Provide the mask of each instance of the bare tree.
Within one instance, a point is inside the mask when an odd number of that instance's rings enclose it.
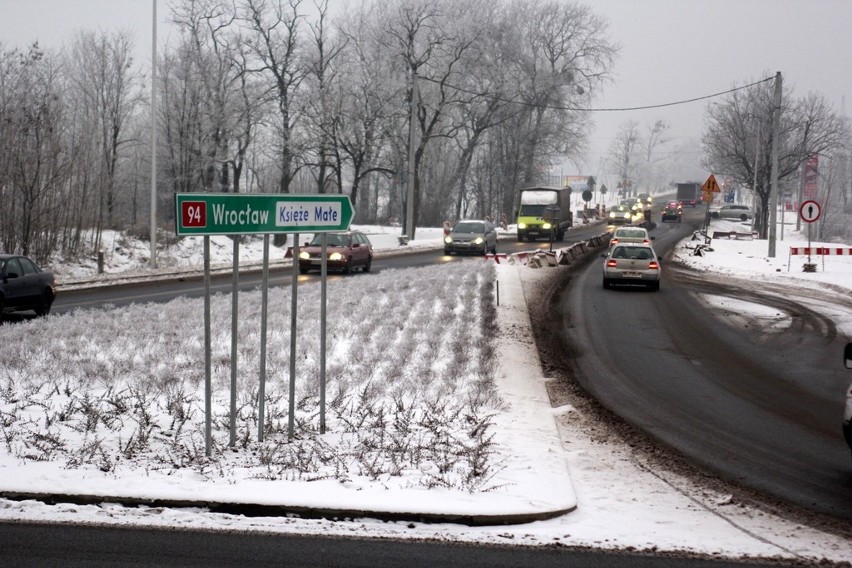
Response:
[[[666,138],[665,134],[669,130],[669,126],[664,120],[658,120],[652,125],[646,125],[647,137],[644,142],[645,158],[645,168],[644,179],[649,188],[653,188],[657,189],[662,185],[663,181],[660,176],[660,165],[669,159],[670,155],[666,154],[662,156],[658,155],[664,146],[670,142],[670,139]]]
[[[84,31],[78,34],[73,41],[67,64],[69,77],[85,108],[84,114],[77,117],[86,119],[78,126],[82,130],[97,133],[93,141],[99,150],[98,160],[88,166],[97,172],[96,185],[98,194],[96,236],[95,248],[99,248],[100,233],[103,228],[115,228],[119,225],[116,213],[120,187],[118,183],[118,166],[124,148],[129,142],[126,131],[128,123],[139,102],[138,76],[133,66],[133,42],[127,32],[117,32],[111,35]]]
[[[57,243],[56,217],[62,206],[61,192],[68,163],[62,140],[64,109],[61,98],[62,87],[61,76],[55,57],[42,51],[36,43],[26,52],[13,51],[0,54],[0,116],[3,126],[0,138],[4,155],[0,172],[0,214],[4,220],[0,232],[0,245],[4,250],[33,255],[40,260],[46,259]]]
[[[166,155],[163,167],[166,171],[166,178],[173,192],[192,192],[204,187],[202,176],[206,161],[204,157],[204,139],[206,134],[202,121],[202,106],[203,88],[195,75],[191,44],[181,41],[176,49],[163,55],[158,65],[158,77],[161,83],[158,110],[160,115],[158,118],[164,134],[161,144]]]
[[[335,143],[336,132],[340,125],[342,100],[336,95],[343,94],[341,90],[334,87],[338,84],[340,71],[339,62],[346,43],[345,35],[334,32],[329,24],[328,9],[328,0],[321,0],[316,6],[318,13],[317,19],[309,24],[311,45],[306,64],[306,79],[307,93],[305,99],[306,123],[309,133],[308,149],[316,158],[310,165],[315,173],[318,193],[326,193],[332,184],[336,187],[339,194],[343,188],[343,155]]]
[[[635,121],[631,120],[622,124],[617,135],[610,148],[608,159],[609,169],[617,175],[618,182],[617,187],[621,190],[624,197],[635,195],[641,175],[640,170],[643,159],[641,134],[639,132],[639,124]]]
[[[375,173],[382,179],[392,180],[395,173],[402,170],[401,159],[395,167],[387,140],[394,137],[389,131],[401,123],[399,101],[403,99],[404,85],[394,80],[394,75],[386,72],[392,63],[387,50],[376,39],[372,22],[378,19],[377,12],[381,7],[371,3],[350,14],[342,23],[342,33],[347,37],[346,48],[341,53],[342,60],[338,68],[337,81],[333,83],[334,97],[339,109],[338,121],[334,131],[336,144],[344,157],[341,161],[341,171],[344,159],[348,166],[351,182],[349,193],[353,202],[361,206],[356,208],[361,219],[368,217],[375,219],[378,215],[379,196],[360,192],[361,183]],[[389,190],[389,208],[399,192]],[[378,177],[373,185],[377,194],[381,183]],[[376,209],[371,212],[365,211],[370,205]]]
[[[245,0],[243,18],[252,33],[244,42],[257,63],[253,70],[270,76],[272,81],[271,96],[275,103],[278,113],[278,128],[280,133],[279,154],[280,176],[279,190],[283,193],[289,193],[291,184],[298,169],[297,160],[301,155],[295,139],[296,124],[299,114],[295,98],[305,76],[304,54],[302,46],[301,25],[303,17],[299,10],[301,0],[290,0],[286,3],[281,0]]]
[[[768,229],[773,134],[774,91],[772,81],[764,80],[745,89],[737,90],[727,95],[722,103],[708,106],[705,132],[702,138],[705,149],[705,166],[711,171],[728,175],[737,183],[745,187],[751,187],[760,206],[755,225],[762,238],[766,238]],[[821,95],[812,93],[801,99],[794,99],[792,89],[785,89],[780,111],[778,138],[779,186],[789,177],[795,175],[805,159],[816,154],[828,154],[843,144],[845,131],[842,121]]]

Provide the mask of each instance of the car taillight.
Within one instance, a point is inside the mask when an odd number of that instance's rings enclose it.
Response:
[[[609,267],[615,267],[617,266],[617,262],[615,260],[609,259],[611,260],[607,260],[606,265]]]
[[[644,239],[646,240],[643,240],[643,244],[650,245],[650,241],[648,239]]]
[[[657,261],[651,261],[650,263],[649,261],[648,269],[654,270],[655,269],[659,269],[659,265]]]
[[[619,242],[617,238],[612,238],[610,242],[612,246],[618,243]]]

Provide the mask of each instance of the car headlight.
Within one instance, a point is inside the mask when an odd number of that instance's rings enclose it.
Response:
[[[478,245],[482,244],[484,242],[484,238],[482,237],[477,237],[473,242]]]
[[[616,216],[614,212],[611,212],[609,215],[610,218],[614,218]]]
[[[310,258],[310,254],[307,252],[305,251],[300,253],[299,258],[303,260],[309,260]]]
[[[518,229],[526,229],[527,227],[525,223],[518,223],[517,226]]]
[[[552,227],[551,223],[545,222],[542,227],[544,228],[542,229],[548,230]]]
[[[448,236],[447,236],[444,238],[444,242],[447,244],[451,244],[453,241],[452,237]]]
[[[344,259],[344,255],[339,252],[334,252],[329,255],[329,260],[332,261],[340,261]]]

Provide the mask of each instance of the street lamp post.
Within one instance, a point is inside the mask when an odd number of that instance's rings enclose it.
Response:
[[[157,206],[156,191],[157,178],[156,149],[156,63],[157,53],[156,47],[157,35],[157,0],[152,0],[153,7],[152,28],[152,65],[151,88],[151,165],[150,228],[150,255],[149,264],[152,269],[157,268],[156,227]]]

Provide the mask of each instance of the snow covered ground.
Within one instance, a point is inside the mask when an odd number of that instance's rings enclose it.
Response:
[[[0,519],[169,526],[267,532],[353,534],[394,538],[424,538],[523,545],[554,545],[694,553],[728,558],[755,557],[833,563],[847,563],[852,556],[850,533],[827,533],[746,505],[726,493],[698,485],[690,478],[656,472],[621,442],[602,441],[580,409],[569,407],[550,408],[529,335],[524,339],[525,312],[520,288],[525,279],[538,277],[535,269],[502,263],[494,266],[496,279],[501,282],[501,306],[498,310],[500,368],[495,377],[503,404],[487,398],[493,416],[496,456],[505,465],[489,478],[489,490],[476,492],[449,486],[395,485],[388,476],[357,476],[346,481],[286,479],[271,482],[298,494],[300,504],[328,506],[327,494],[348,504],[379,503],[379,507],[461,514],[577,508],[570,512],[545,520],[506,526],[468,526],[450,523],[385,522],[364,518],[342,521],[245,516],[210,512],[204,508],[125,507],[109,503],[45,505],[36,501],[0,500]],[[11,454],[8,444],[0,449],[0,490],[70,492],[119,494],[128,487],[136,494],[180,498],[204,488],[206,498],[217,491],[217,479],[246,499],[268,503],[292,501],[292,496],[269,490],[269,480],[227,478],[236,468],[187,469],[172,478],[143,467],[120,469],[121,476],[92,467],[69,467],[61,462],[28,462]],[[767,257],[767,241],[714,239],[711,252],[699,257],[691,254],[695,241],[683,241],[673,256],[701,271],[800,286],[852,289],[852,256],[832,256],[816,260],[817,272],[802,272],[803,257],[793,257],[787,272],[788,246],[806,244],[806,236],[790,232],[790,226],[774,260]],[[86,328],[105,324],[99,317],[156,323],[162,310],[141,306],[100,314],[71,314],[1,328],[5,344],[14,344],[18,334],[54,338],[56,323],[66,322],[65,336],[87,335]],[[105,268],[111,279],[149,276],[145,246],[116,235],[107,249]],[[397,228],[359,227],[367,232],[380,254],[418,247],[440,247],[440,229],[418,229],[418,238],[406,248],[396,245]],[[160,272],[201,266],[198,243],[186,238],[164,256]],[[80,285],[90,278],[95,263],[53,266],[64,286]],[[839,312],[830,305],[819,305],[814,308],[830,312],[841,332],[852,338],[852,314]],[[214,262],[227,266],[232,252],[229,239],[214,239]],[[258,240],[241,246],[241,259],[246,263],[262,258]],[[91,346],[105,367],[119,354]],[[180,300],[175,307],[197,312],[201,301]],[[783,322],[784,314],[768,314],[752,304],[756,316]],[[517,373],[519,364],[531,365],[537,376]],[[1,398],[3,413],[10,412],[9,401]],[[713,223],[718,230],[727,230],[727,223]],[[481,273],[482,260],[472,259],[467,264],[475,263]],[[543,490],[525,494],[525,489],[536,486]],[[11,382],[0,373],[0,387]],[[77,328],[71,319],[85,319]],[[165,352],[163,357],[172,360],[174,352]]]

